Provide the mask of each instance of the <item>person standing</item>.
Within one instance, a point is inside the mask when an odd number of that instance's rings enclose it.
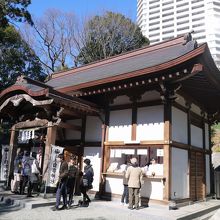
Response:
[[[37,159],[37,154],[36,152],[32,152],[32,160],[31,173],[31,177],[32,189],[36,191],[39,196],[40,191],[39,186],[40,188],[40,176],[41,170],[39,166],[39,163]]]
[[[24,194],[25,188],[27,185],[27,197],[32,197],[31,194],[32,189],[31,178],[31,166],[33,161],[30,157],[30,151],[26,151],[24,156],[22,160],[22,177],[23,181],[21,190],[21,194]]]
[[[91,163],[90,159],[85,159],[84,162],[85,166],[84,167],[84,173],[82,173],[82,171],[80,176],[82,176],[80,184],[80,190],[83,195],[83,201],[82,206],[88,206],[87,204],[91,201],[87,193],[88,190],[91,189],[92,189],[92,185],[94,173]]]
[[[17,156],[15,157],[14,164],[14,177],[12,181],[11,182],[11,192],[13,193],[17,193],[15,194],[19,193],[18,189],[20,185],[22,176],[21,171],[22,173],[22,160],[24,153],[23,151],[19,149]]]
[[[67,187],[69,195],[68,206],[70,207],[72,205],[73,201],[73,195],[75,187],[76,179],[76,178],[78,174],[77,162],[76,157],[72,156],[70,157],[70,161],[68,165],[69,176],[68,177]]]
[[[56,203],[55,207],[53,207],[52,211],[67,209],[67,189],[68,171],[68,164],[64,159],[64,154],[59,154],[58,156],[58,160],[59,160],[61,164],[60,163],[59,177],[57,185],[56,198]],[[60,208],[59,208],[61,197],[62,196],[63,198],[63,206]]]
[[[142,180],[143,174],[141,169],[138,165],[137,159],[136,158],[132,158],[131,161],[131,166],[129,166],[126,172],[126,174],[125,176],[128,180],[129,198],[129,204],[128,208],[131,209],[135,208],[136,209],[138,210],[139,208],[139,195],[142,182]]]
[[[126,206],[128,205],[129,201],[129,197],[128,184],[128,180],[125,175],[126,175],[126,171],[127,170],[123,171],[123,184],[124,188],[123,193],[121,199],[121,203]]]

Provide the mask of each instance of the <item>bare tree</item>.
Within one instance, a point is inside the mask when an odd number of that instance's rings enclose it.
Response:
[[[37,54],[41,63],[42,63],[48,73],[68,68],[75,65],[75,60],[78,53],[78,49],[76,45],[76,38],[75,34],[76,24],[76,20],[74,14],[62,12],[55,9],[51,9],[45,12],[43,18],[33,18],[34,23],[33,27],[27,25],[22,29],[22,33],[25,39]]]

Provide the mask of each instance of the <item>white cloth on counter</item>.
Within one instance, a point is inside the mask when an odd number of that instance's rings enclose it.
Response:
[[[147,175],[152,175],[153,172],[156,176],[163,176],[163,164],[150,164],[148,168],[147,173],[145,172]]]

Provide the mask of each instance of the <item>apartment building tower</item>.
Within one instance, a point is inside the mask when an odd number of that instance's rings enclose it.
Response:
[[[137,22],[141,29],[144,35],[149,38],[151,44],[159,43],[157,42],[164,41],[182,34],[193,31],[192,37],[200,44],[206,42],[208,43],[209,48],[218,68],[220,68],[220,4],[220,0],[137,0]]]

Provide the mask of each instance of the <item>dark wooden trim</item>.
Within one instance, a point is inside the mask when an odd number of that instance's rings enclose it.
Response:
[[[67,123],[63,122],[61,122],[57,124],[58,127],[72,130],[81,131],[82,129],[82,127],[77,125]]]
[[[172,106],[178,109],[179,110],[180,110],[186,113],[188,112],[187,108],[183,106],[176,102],[175,102],[171,104],[173,105]]]
[[[165,144],[164,141],[159,140],[157,141],[140,141],[140,143],[124,143],[124,141],[114,141],[104,142],[105,146],[115,147],[128,148],[143,148],[147,146],[153,147],[154,146],[163,145]]]
[[[92,142],[85,142],[84,147],[101,147],[101,142],[100,141],[94,142],[96,141]]]
[[[81,142],[81,139],[73,139],[69,140],[56,140],[56,145],[65,147],[66,146],[77,146],[78,145],[79,146]]]

